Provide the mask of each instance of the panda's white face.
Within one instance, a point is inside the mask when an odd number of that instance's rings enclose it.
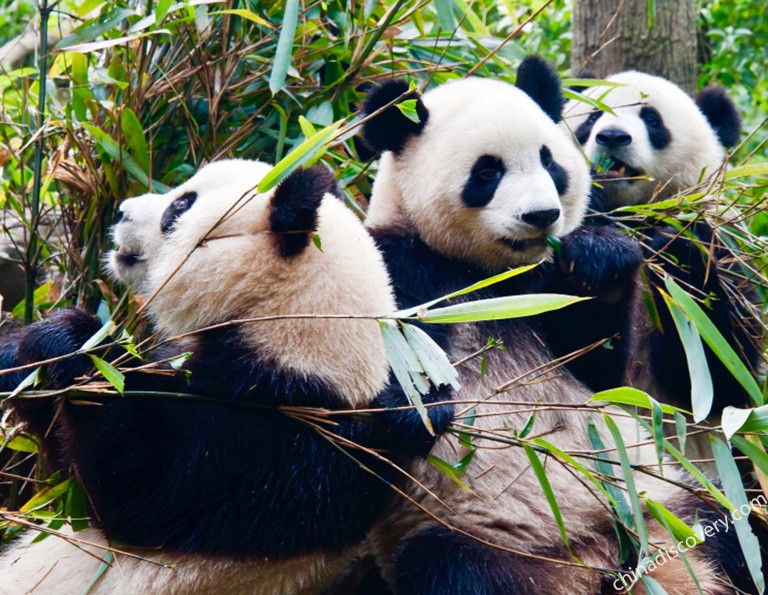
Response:
[[[607,104],[614,113],[603,112],[579,101],[571,100],[565,108],[564,125],[570,129],[597,170],[596,176],[604,190],[608,206],[612,208],[646,202],[656,198],[664,198],[696,184],[703,174],[712,175],[722,164],[724,152],[715,132],[694,101],[680,88],[666,79],[634,71],[612,75],[606,79],[622,86],[610,87],[606,86],[589,88],[583,94]]]
[[[260,195],[254,189],[272,166],[257,161],[231,160],[209,163],[184,184],[164,195],[147,194],[121,203],[122,220],[113,227],[113,237],[119,248],[109,253],[108,270],[149,302],[148,310],[158,329],[168,335],[187,333],[217,323],[240,319],[304,314],[385,315],[395,310],[387,271],[373,241],[355,215],[336,197],[322,189],[310,205],[303,197],[317,191],[312,177],[305,177],[288,192],[280,194],[282,186]],[[243,341],[259,354],[279,367],[322,377],[354,405],[368,402],[387,381],[388,365],[377,323],[372,320],[298,318],[241,325]],[[314,230],[320,238],[322,251],[313,246],[308,234]]]
[[[532,99],[522,91],[503,82],[479,79],[467,79],[442,85],[421,98],[430,115],[422,131],[408,139],[400,153],[388,152],[382,158],[366,223],[370,227],[383,227],[399,223],[414,228],[434,250],[492,271],[540,260],[550,254],[545,239],[548,235],[561,236],[578,227],[585,211],[589,180],[588,170],[579,151]]]

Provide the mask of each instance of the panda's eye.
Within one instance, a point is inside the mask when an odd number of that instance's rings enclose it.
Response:
[[[553,161],[552,155],[550,150],[545,144],[540,150],[540,161],[544,168],[549,169],[552,167]]]
[[[166,235],[171,229],[176,220],[193,205],[197,197],[196,192],[188,192],[176,199],[167,207],[162,216],[161,221],[161,232]]]
[[[647,126],[656,128],[660,127],[662,122],[661,117],[657,110],[653,108],[649,107],[643,107],[640,112],[640,117]]]
[[[502,171],[498,169],[490,167],[488,167],[480,170],[475,174],[478,179],[484,182],[493,182],[500,178]]]
[[[602,112],[598,110],[591,112],[586,122],[588,124],[594,124],[600,116]]]

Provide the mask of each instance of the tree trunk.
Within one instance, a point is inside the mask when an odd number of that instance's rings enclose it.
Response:
[[[573,12],[573,37],[571,66],[574,75],[586,68],[600,77],[630,69],[634,69],[662,76],[671,80],[690,93],[696,91],[697,71],[697,44],[695,2],[691,0],[655,0],[655,17],[650,28],[648,15],[650,0],[575,0]]]

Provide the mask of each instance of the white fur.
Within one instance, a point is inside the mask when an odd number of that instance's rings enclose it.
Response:
[[[647,175],[651,179],[628,182],[605,182],[603,185],[611,207],[616,207],[647,202],[654,196],[664,198],[695,185],[703,175],[710,176],[720,170],[724,157],[724,151],[713,129],[692,98],[675,84],[663,78],[635,71],[626,71],[605,78],[622,86],[611,87],[605,86],[588,88],[582,94],[607,104],[615,114],[604,112],[596,122],[588,140],[583,146],[586,156],[593,162],[597,161],[603,149],[595,141],[596,135],[603,130],[618,127],[630,134],[633,141],[628,145],[614,150],[615,157]],[[654,149],[649,140],[646,126],[639,116],[642,106],[651,106],[657,109],[671,135],[671,142],[662,150]],[[564,126],[574,132],[594,109],[583,101],[571,100],[565,108]]]
[[[254,188],[271,167],[259,162],[233,160],[210,163],[183,185],[162,196],[149,194],[122,202],[123,219],[114,229],[115,242],[143,255],[144,262],[127,270],[112,253],[109,269],[151,302],[148,309],[158,328],[168,335],[184,333],[228,320],[285,315],[383,315],[395,310],[387,273],[375,245],[353,213],[330,194],[321,203],[317,233],[321,240],[322,251],[313,246],[286,262],[278,253],[275,240],[269,229],[269,206],[274,190],[259,196]],[[354,406],[368,404],[386,383],[388,372],[386,356],[377,323],[373,320],[285,319],[243,325],[242,337],[260,355],[283,369],[320,376]],[[169,235],[161,235],[159,219],[167,206],[185,193],[195,191],[199,197],[190,210],[180,216]],[[224,218],[234,206],[236,213]]]
[[[375,183],[366,224],[373,229],[397,225],[418,229],[423,239],[436,251],[493,270],[542,259],[549,255],[549,249],[543,242],[524,251],[512,249],[500,239],[540,239],[546,234],[561,236],[573,231],[580,223],[585,210],[589,176],[579,151],[529,96],[514,86],[499,81],[471,78],[448,83],[426,93],[422,99],[429,113],[428,121],[420,134],[411,137],[400,154],[384,153]],[[468,208],[460,196],[475,162],[482,155],[496,156],[503,161],[506,172],[490,204],[480,208]],[[562,197],[558,195],[553,180],[541,164],[539,151],[544,144],[549,148],[553,157],[568,173],[568,190]],[[545,231],[524,223],[519,217],[527,211],[561,208],[562,216]]]

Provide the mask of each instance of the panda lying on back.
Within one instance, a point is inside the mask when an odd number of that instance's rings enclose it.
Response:
[[[389,385],[389,368],[377,322],[369,319],[278,318],[287,315],[383,315],[395,310],[388,276],[375,245],[358,219],[336,196],[336,183],[330,172],[317,168],[293,173],[274,190],[258,196],[253,189],[271,167],[261,162],[225,161],[208,164],[189,181],[166,195],[146,195],[123,202],[113,238],[120,247],[109,255],[109,270],[145,299],[157,329],[166,336],[189,335],[155,351],[154,360],[161,362],[184,352],[193,352],[185,367],[191,373],[188,383],[179,376],[127,373],[126,396],[87,404],[87,396],[34,408],[28,399],[16,399],[16,411],[42,435],[53,424],[47,448],[82,481],[101,533],[93,529],[74,535],[87,541],[141,547],[130,551],[175,567],[167,568],[120,555],[95,588],[102,593],[318,593],[355,550],[390,492],[387,484],[371,472],[387,477],[390,469],[351,445],[384,448],[395,443],[407,456],[430,445],[419,416],[406,412],[384,418],[346,414],[332,417],[330,422],[297,420],[278,407],[310,407],[340,410],[406,405],[405,397]],[[95,558],[57,538],[15,549],[0,560],[1,587],[20,594],[35,585],[35,593],[79,593],[95,574],[104,551],[86,546]],[[50,321],[33,324],[0,343],[0,369],[75,352],[101,325],[84,311],[73,309],[52,314]],[[82,355],[45,368],[52,387],[66,387],[91,368],[90,360]],[[192,400],[134,393],[145,391],[173,391],[206,397]],[[0,376],[0,390],[11,390],[28,371]],[[436,431],[450,420],[450,407],[432,411]],[[321,236],[322,251],[311,245],[311,232]],[[272,316],[276,320],[251,322],[247,319]]]
[[[707,87],[693,100],[679,87],[666,79],[635,71],[611,75],[605,79],[621,86],[590,87],[583,91],[584,95],[600,100],[612,108],[613,114],[594,109],[584,102],[573,100],[565,107],[565,121],[590,160],[598,166],[593,176],[600,186],[591,197],[591,208],[601,213],[617,208],[670,197],[718,174],[723,166],[725,148],[734,146],[739,137],[741,119],[733,103],[720,87]],[[640,352],[635,359],[648,363],[631,369],[633,383],[661,399],[691,409],[690,385],[685,354],[667,306],[657,288],[663,288],[663,274],[669,274],[703,303],[712,321],[742,359],[754,372],[759,368],[762,327],[758,316],[746,301],[734,301],[733,295],[744,294],[749,301],[751,290],[728,288],[717,268],[740,265],[704,219],[681,223],[683,230],[654,221],[635,230],[645,235],[643,246],[646,260],[653,265],[645,268],[658,319],[658,328],[638,330]],[[749,407],[749,396],[716,356],[706,347],[708,362],[713,381],[714,397],[712,412],[717,414],[727,405]]]
[[[409,93],[406,82],[392,81],[373,91],[366,103],[365,139],[370,146],[383,152],[366,223],[383,251],[400,307],[414,306],[433,296],[452,292],[507,268],[549,260],[533,271],[483,289],[474,295],[490,298],[562,288],[561,292],[593,296],[576,315],[566,307],[560,326],[537,317],[448,326],[442,333],[429,329],[460,365],[462,414],[457,420],[473,437],[471,446],[449,434],[438,438],[430,454],[450,464],[464,463],[461,484],[417,458],[408,471],[417,480],[402,487],[410,499],[396,499],[372,532],[371,541],[384,576],[397,595],[460,593],[480,595],[621,592],[616,576],[605,572],[638,563],[636,559],[622,560],[610,510],[598,494],[552,457],[546,457],[546,474],[553,487],[570,542],[567,550],[527,453],[514,440],[536,412],[530,432],[568,452],[593,452],[584,404],[593,394],[566,369],[552,369],[552,342],[558,337],[596,331],[577,318],[604,319],[600,332],[621,333],[633,306],[633,289],[641,255],[633,240],[608,228],[579,228],[588,201],[589,171],[577,148],[558,127],[562,106],[560,79],[544,61],[533,57],[520,64],[516,87],[498,81],[471,79],[453,81],[423,94]],[[735,579],[750,587],[733,533],[719,535],[685,554],[703,592],[716,595],[731,592],[717,566],[724,565]],[[710,516],[709,506],[675,485],[634,474],[638,488],[689,522]],[[685,566],[678,558],[656,568],[649,574],[670,593],[697,592]],[[574,371],[596,382],[624,360],[609,350],[596,351],[593,368]],[[673,545],[668,532],[646,514],[651,543],[658,548]],[[615,416],[627,445],[644,441],[632,420]],[[653,446],[631,449],[634,464],[654,466]],[[392,103],[412,99],[420,122],[407,119]],[[614,448],[611,437],[598,415],[592,418],[608,449]],[[490,337],[500,340],[505,348],[484,351],[482,364],[476,356]],[[562,239],[561,251],[553,256],[544,240],[548,234]],[[664,475],[683,483],[687,480],[667,466]]]

